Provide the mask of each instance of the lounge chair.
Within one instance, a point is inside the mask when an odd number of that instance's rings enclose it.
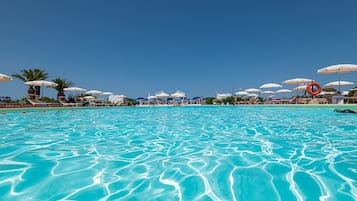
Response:
[[[297,100],[297,97],[293,96],[295,97],[293,97],[290,99],[284,99],[277,101],[281,104],[295,104]]]
[[[44,102],[34,99],[26,98],[28,102],[35,106],[41,106],[45,107],[48,106],[48,103]]]
[[[82,106],[82,103],[67,103],[60,99],[57,101],[63,105],[61,106],[68,107],[77,107]]]
[[[246,103],[249,104],[257,104],[259,100],[257,99],[259,98],[254,97],[253,98],[249,98],[251,99]]]

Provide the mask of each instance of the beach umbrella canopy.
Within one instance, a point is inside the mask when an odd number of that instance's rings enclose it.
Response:
[[[249,93],[259,93],[262,91],[259,89],[254,88],[251,88],[244,90]]]
[[[170,97],[170,95],[162,91],[157,93],[154,95],[158,98],[166,98]]]
[[[114,95],[114,93],[110,92],[102,92],[101,95]]]
[[[249,94],[248,92],[244,91],[239,91],[235,93],[235,95],[240,96],[245,96]]]
[[[185,93],[181,91],[176,91],[175,93],[171,94],[171,97],[176,98],[182,98],[186,97]]]
[[[355,71],[357,71],[357,65],[353,64],[336,64],[338,65],[333,65],[322,68],[317,71],[318,74],[328,74],[343,73],[347,73]]]
[[[50,81],[42,80],[34,80],[36,81],[30,81],[24,83],[27,85],[36,86],[40,86],[44,87],[42,86],[49,87],[55,87],[59,84]]]
[[[307,85],[302,85],[300,86],[299,86],[295,88],[294,89],[294,90],[299,91],[306,91],[306,89]]]
[[[89,90],[91,91],[87,91],[86,94],[95,94],[99,95],[103,93],[102,91],[96,90]]]
[[[258,95],[253,93],[250,93],[245,96],[249,97],[258,97]]]
[[[329,91],[323,91],[319,94],[322,95],[332,95],[337,93],[332,91],[327,92]]]
[[[152,96],[149,96],[146,98],[151,99],[156,99],[158,97],[154,96],[150,95]]]
[[[95,99],[95,97],[93,96],[84,96],[83,99]]]
[[[267,83],[262,85],[258,88],[282,88],[282,85],[275,83]]]
[[[281,83],[285,84],[294,85],[304,84],[308,83],[312,81],[312,79],[302,78],[296,78],[292,79],[286,80]]]
[[[8,82],[12,80],[12,78],[10,76],[0,73],[0,82]]]
[[[288,89],[279,89],[281,90],[277,90],[276,93],[291,93],[292,91]]]
[[[268,91],[263,91],[260,93],[265,94],[274,94],[275,92],[267,90]]]
[[[87,89],[76,87],[70,87],[62,89],[67,92],[85,92],[86,90]]]
[[[324,85],[325,86],[346,86],[355,84],[353,82],[345,81],[333,81],[335,82],[330,82]]]
[[[330,87],[325,87],[327,88],[323,88],[322,91],[329,92],[334,92],[338,91],[334,88]]]

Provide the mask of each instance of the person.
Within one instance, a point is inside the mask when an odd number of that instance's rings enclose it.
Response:
[[[333,111],[341,113],[357,113],[357,110],[345,109],[340,110],[342,109],[336,109]]]

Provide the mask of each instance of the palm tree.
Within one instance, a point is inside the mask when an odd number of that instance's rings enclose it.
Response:
[[[48,73],[41,69],[37,69],[37,68],[35,69],[21,70],[21,74],[13,74],[12,76],[21,80],[25,82],[37,80],[44,80],[48,78]],[[41,88],[39,87],[41,86],[35,86],[35,90],[33,87],[34,86],[29,85],[28,91],[28,94],[34,94],[40,95]]]
[[[74,85],[75,84],[71,81],[68,81],[59,77],[56,78],[52,81],[58,84],[57,85],[57,86],[53,88],[56,89],[58,93],[57,94],[57,100],[60,100],[60,98],[65,96],[64,92],[64,88],[70,87]]]

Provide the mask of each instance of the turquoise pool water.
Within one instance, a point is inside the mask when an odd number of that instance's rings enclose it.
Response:
[[[0,117],[0,200],[170,200],[247,200],[251,201],[270,200],[329,200],[357,201],[357,114],[335,114],[331,108],[273,107],[223,107],[171,107],[149,108],[114,108],[49,111],[30,111],[25,114],[10,112]]]

